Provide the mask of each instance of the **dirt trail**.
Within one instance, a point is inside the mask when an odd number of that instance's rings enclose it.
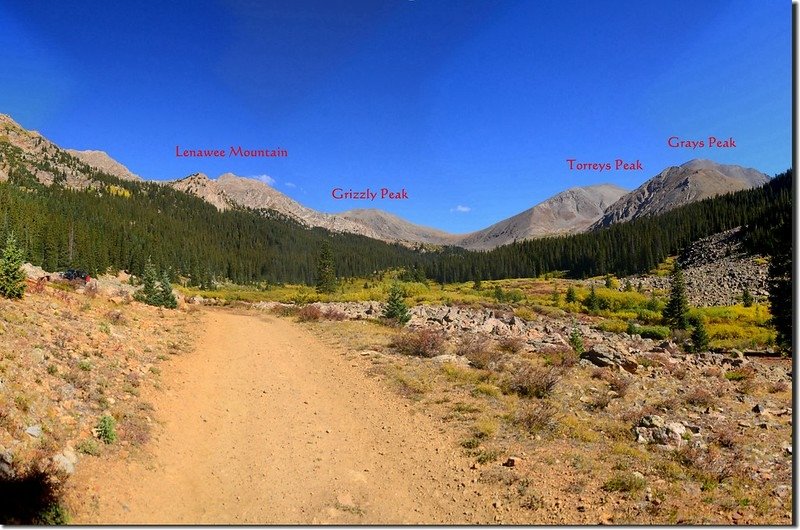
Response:
[[[162,424],[147,448],[152,456],[127,462],[84,457],[73,480],[76,498],[71,502],[75,523],[445,523],[494,522],[489,499],[476,499],[466,471],[467,461],[460,455],[455,443],[429,418],[412,412],[405,402],[345,358],[344,354],[320,343],[300,326],[285,319],[215,310],[204,314],[202,335],[194,352],[174,358],[164,369],[162,392],[152,391],[155,419]]]

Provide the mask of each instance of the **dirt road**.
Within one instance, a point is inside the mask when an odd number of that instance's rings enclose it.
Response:
[[[404,400],[365,374],[364,368],[352,366],[342,353],[320,343],[297,323],[275,317],[210,310],[203,316],[204,326],[196,350],[173,359],[163,369],[163,391],[148,395],[155,407],[156,437],[146,447],[150,457],[131,462],[83,457],[72,480],[78,493],[77,507],[72,507],[74,523],[461,523],[494,521],[489,499],[476,500],[465,471],[470,462],[460,455],[456,444],[429,417],[412,413]]]

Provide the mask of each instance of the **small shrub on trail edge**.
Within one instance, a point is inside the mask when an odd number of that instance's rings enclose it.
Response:
[[[443,333],[430,329],[425,328],[417,330],[401,332],[392,339],[389,345],[399,353],[406,355],[426,357],[434,357],[442,354],[445,342]]]
[[[323,314],[323,318],[327,320],[337,321],[341,321],[345,320],[346,316],[343,312],[332,308],[327,308]]]
[[[490,346],[487,337],[479,336],[469,336],[462,338],[456,349],[456,354],[466,357],[470,362],[473,367],[481,369],[494,368],[503,359],[503,353],[493,350]]]
[[[561,377],[561,370],[554,367],[538,368],[526,363],[521,365],[510,377],[506,382],[506,387],[509,392],[513,392],[524,397],[529,397],[544,398],[551,394]]]
[[[322,312],[317,306],[307,305],[300,309],[297,313],[298,320],[301,322],[317,321],[322,318]]]
[[[478,334],[468,334],[461,337],[456,347],[455,355],[464,356],[471,360],[470,357],[474,355],[478,355],[489,349],[489,340],[486,336]]]
[[[550,403],[543,401],[536,401],[538,402],[527,403],[521,406],[517,411],[514,417],[514,423],[522,427],[527,431],[532,433],[550,428],[554,424],[555,410]]]

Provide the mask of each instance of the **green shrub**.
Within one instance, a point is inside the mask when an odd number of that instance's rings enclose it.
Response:
[[[117,440],[116,425],[116,420],[110,415],[106,414],[101,417],[97,425],[97,434],[99,439],[106,444],[112,444]]]

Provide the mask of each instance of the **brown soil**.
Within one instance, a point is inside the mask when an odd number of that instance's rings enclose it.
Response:
[[[83,458],[71,482],[67,503],[76,524],[108,523],[258,523],[487,523],[499,520],[491,498],[481,497],[483,484],[470,480],[469,460],[460,452],[456,441],[440,426],[353,364],[343,352],[322,344],[298,324],[275,317],[209,309],[204,315],[197,350],[174,358],[163,371],[162,391],[149,390],[156,420],[160,423],[145,453],[127,458]]]

